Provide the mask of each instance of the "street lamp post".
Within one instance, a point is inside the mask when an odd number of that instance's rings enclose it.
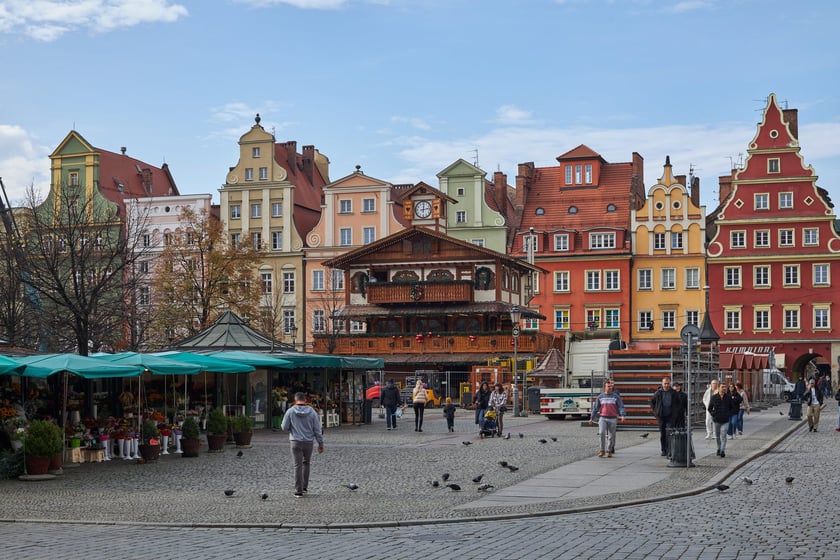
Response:
[[[519,417],[521,413],[519,402],[518,377],[518,339],[520,332],[519,322],[522,314],[518,305],[514,305],[511,309],[510,314],[512,325],[512,333],[514,345],[514,358],[512,371],[513,373],[513,415]]]
[[[298,332],[298,328],[296,324],[294,322],[290,325],[289,330],[289,334],[291,335],[292,341],[292,349],[296,351],[296,337]]]

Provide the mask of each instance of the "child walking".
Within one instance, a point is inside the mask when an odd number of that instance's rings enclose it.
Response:
[[[454,426],[455,412],[456,408],[454,404],[452,404],[452,399],[449,397],[447,397],[445,403],[446,403],[443,409],[443,413],[446,419],[449,432],[454,432]]]

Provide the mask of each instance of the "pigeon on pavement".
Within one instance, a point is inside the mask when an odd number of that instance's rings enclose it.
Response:
[[[551,437],[550,439],[554,442],[555,442],[559,439],[556,437]]]
[[[787,476],[785,480],[786,483],[790,484],[794,481],[794,477],[791,476]]]
[[[511,472],[515,472],[519,470],[519,467],[518,467],[511,465],[507,465],[507,467],[510,471]]]
[[[343,484],[341,485],[351,490],[356,490],[360,487],[358,485],[354,483],[349,483],[351,484]]]
[[[468,441],[462,441],[462,444],[466,446],[468,446],[472,444],[472,442]]]
[[[719,484],[721,485],[716,486],[716,489],[722,492],[727,490],[728,488],[729,490],[729,486],[724,484]]]
[[[260,494],[260,498],[263,500],[267,500],[268,498],[268,494],[264,492]]]
[[[243,455],[243,451],[241,450],[239,450],[236,455],[237,458],[241,458]]]
[[[492,488],[494,488],[494,486],[490,484],[481,484],[483,485],[478,486],[477,491],[482,492],[487,491]]]
[[[538,439],[539,443],[543,444],[547,443],[547,440],[545,439]]]
[[[511,435],[509,431],[506,436],[504,438],[505,440],[509,440],[511,437]]]
[[[748,485],[754,484],[753,483],[754,481],[748,477],[745,476],[741,479]]]
[[[642,438],[647,438],[649,435],[649,433],[644,433],[639,436]]]
[[[234,494],[235,491],[231,489],[225,489],[224,492],[225,496],[230,497]]]
[[[505,461],[499,461],[499,463],[498,464],[503,467],[507,467],[508,465],[509,464]]]
[[[471,480],[475,483],[480,483],[484,475],[483,474],[479,474]]]
[[[446,472],[441,475],[441,478],[444,482],[449,480],[450,476],[451,475],[447,472]]]
[[[462,489],[461,488],[458,484],[452,483],[445,485],[448,487],[452,490],[455,491],[459,491]]]

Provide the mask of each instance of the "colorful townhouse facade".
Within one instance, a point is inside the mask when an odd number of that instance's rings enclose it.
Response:
[[[748,146],[746,160],[743,167],[720,179],[720,204],[709,216],[709,236],[707,261],[710,292],[710,316],[720,337],[721,352],[738,350],[772,355],[771,364],[785,370],[791,378],[830,371],[840,353],[840,323],[837,318],[840,301],[837,289],[840,284],[840,243],[833,206],[826,191],[818,186],[815,170],[804,162],[798,138],[798,111],[780,107],[775,95],[771,93],[754,137]]]
[[[239,159],[229,170],[220,192],[220,219],[224,222],[232,244],[249,243],[264,250],[266,255],[258,271],[263,286],[262,315],[258,323],[263,332],[275,339],[285,338],[286,342],[298,348],[306,348],[309,323],[305,310],[306,278],[304,267],[304,237],[320,221],[323,189],[329,182],[329,160],[312,145],[304,146],[301,154],[297,150],[297,143],[293,141],[277,143],[273,135],[262,128],[258,114],[254,126],[239,139]]]
[[[674,176],[670,157],[666,157],[662,175],[654,186],[649,188],[643,205],[631,213],[631,228],[633,255],[632,271],[627,288],[631,293],[630,337],[636,348],[656,348],[668,343],[680,344],[680,330],[686,325],[700,326],[705,310],[706,273],[705,269],[706,207],[699,204],[699,179],[691,175],[686,186],[686,176]]]

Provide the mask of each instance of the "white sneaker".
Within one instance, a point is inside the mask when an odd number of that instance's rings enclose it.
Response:
[[[712,439],[712,436],[711,435],[707,435],[706,434],[705,439]]]

